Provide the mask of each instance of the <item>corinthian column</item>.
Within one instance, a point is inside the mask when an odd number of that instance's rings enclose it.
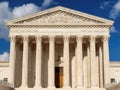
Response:
[[[77,88],[81,88],[82,86],[83,80],[82,82],[83,78],[82,79],[83,72],[82,74],[83,69],[83,65],[81,64],[83,64],[82,57],[83,56],[82,51],[82,36],[77,36],[77,70],[78,68],[77,75],[78,73],[77,77],[78,75],[77,82]]]
[[[69,67],[69,37],[68,36],[64,36],[64,88],[70,88],[70,79],[69,70],[70,72]]]
[[[88,57],[87,61],[88,59],[87,70],[87,74],[88,72],[87,77],[88,78],[87,81],[88,79],[87,83],[87,87],[90,88],[91,86],[91,65],[90,52],[90,46],[88,42],[87,45],[88,43],[87,48],[87,53]]]
[[[96,65],[96,60],[95,59],[96,53],[95,46],[96,48],[95,43],[95,36],[91,36],[90,39],[90,50],[91,54],[90,52],[91,56],[91,87],[98,87],[98,79],[97,72],[95,67],[99,67],[97,66]]]
[[[23,36],[23,58],[22,71],[22,86],[20,87],[27,87],[28,75],[28,46],[29,40],[28,36]]]
[[[48,68],[48,88],[55,88],[55,79],[54,81],[55,75],[55,48],[54,43],[55,45],[54,40],[55,37],[54,36],[50,36],[49,39],[49,55]]]
[[[103,56],[102,49],[103,49],[101,44],[99,44],[99,64],[100,76],[99,74],[100,78],[100,88],[103,88]]]
[[[42,75],[41,70],[41,65],[42,53],[42,49],[41,51],[42,47],[42,37],[41,36],[37,36],[36,39],[36,74],[35,87],[37,88],[41,88],[41,73]]]
[[[15,75],[14,77],[15,71],[15,61],[16,57],[15,59],[16,53],[15,45],[16,41],[15,36],[10,36],[10,42],[11,40],[10,45],[10,65],[11,73],[11,77],[9,83],[10,81],[10,85],[11,83],[13,88],[14,86],[15,83],[14,82]]]
[[[104,85],[108,84],[109,82],[110,84],[109,71],[109,49],[108,42],[109,36],[104,36],[103,39],[103,51],[104,65]]]

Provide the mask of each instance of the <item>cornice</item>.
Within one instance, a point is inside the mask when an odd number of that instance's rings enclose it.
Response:
[[[5,61],[1,62],[3,61],[0,62],[0,67],[9,67],[9,62],[3,62]]]
[[[8,28],[37,28],[35,27],[42,28],[86,28],[84,27],[91,28],[111,28],[113,26],[109,25],[9,25]]]
[[[110,67],[119,67],[120,69],[120,62],[110,62]]]

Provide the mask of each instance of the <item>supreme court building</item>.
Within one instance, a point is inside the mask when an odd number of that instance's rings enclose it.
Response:
[[[66,90],[105,90],[104,86],[110,83],[109,72],[109,38],[110,28],[113,24],[113,21],[108,20],[98,17],[81,12],[70,9],[63,7],[59,6],[54,8],[42,11],[13,20],[7,21],[7,25],[9,29],[10,35],[10,62],[10,77],[9,81],[15,89],[16,90],[59,90],[57,89]]]

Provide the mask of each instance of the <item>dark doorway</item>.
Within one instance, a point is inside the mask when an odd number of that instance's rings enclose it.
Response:
[[[62,88],[63,86],[63,67],[55,67],[55,84],[56,88]]]

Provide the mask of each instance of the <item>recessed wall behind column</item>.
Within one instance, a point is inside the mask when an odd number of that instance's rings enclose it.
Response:
[[[88,71],[87,70],[88,64],[88,60],[87,55],[88,57],[87,52],[87,46],[85,42],[83,45],[83,51],[82,49],[83,53],[83,86],[86,87],[87,87],[88,77],[87,78]]]
[[[21,86],[22,78],[22,64],[23,50],[23,42],[22,44],[21,39],[16,39],[16,53],[15,66],[15,78],[14,76],[15,80],[15,86],[16,88]]]
[[[29,44],[29,54],[28,67],[28,86],[29,88],[33,88],[35,84],[35,68],[36,54],[36,43],[32,41],[30,41]]]
[[[49,53],[49,44],[47,43],[43,43],[42,46],[42,69],[41,73],[42,81],[42,86],[43,88],[47,88],[48,84],[48,67]]]

